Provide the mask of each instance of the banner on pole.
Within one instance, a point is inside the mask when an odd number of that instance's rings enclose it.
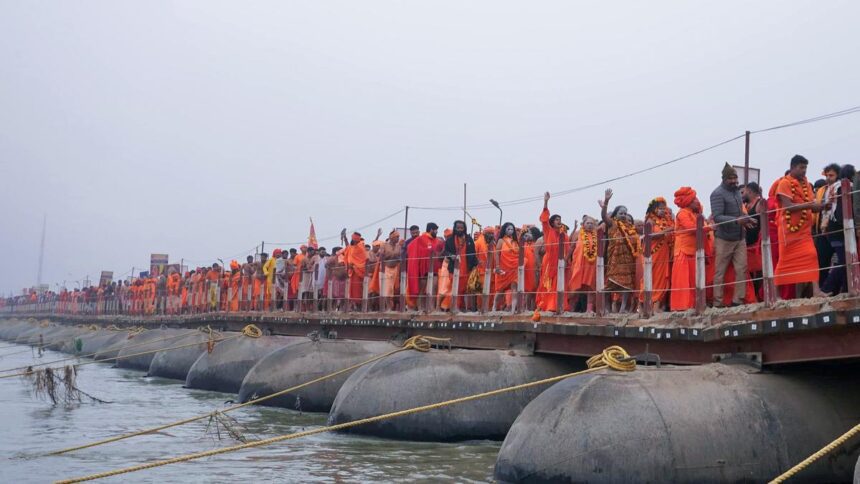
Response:
[[[153,276],[157,276],[163,273],[166,269],[168,262],[168,254],[151,254],[151,258],[150,269],[149,273]]]
[[[112,282],[113,276],[113,271],[101,271],[99,282],[99,286],[103,286],[108,285]]]

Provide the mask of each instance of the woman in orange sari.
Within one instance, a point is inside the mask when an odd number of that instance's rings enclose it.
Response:
[[[608,212],[608,204],[613,194],[612,189],[606,189],[605,198],[597,203],[601,208],[601,216],[607,228],[608,242],[606,256],[606,270],[607,290],[620,296],[618,307],[613,300],[613,309],[619,312],[626,312],[631,308],[630,297],[635,289],[636,259],[641,253],[641,243],[632,218],[627,211],[626,207],[620,205],[615,208],[610,216]]]
[[[656,197],[650,202],[646,211],[646,223],[650,222],[652,226],[651,260],[652,264],[652,301],[654,309],[658,311],[667,308],[671,272],[670,263],[674,242],[672,234],[675,223],[668,209],[666,200],[662,197]],[[640,295],[640,302],[644,297],[644,290]],[[645,287],[643,282],[639,287]]]
[[[568,284],[568,290],[572,292],[572,296],[577,300],[582,296],[581,292],[585,292],[587,296],[586,311],[593,311],[594,292],[596,288],[596,265],[598,238],[596,229],[597,221],[592,217],[584,216],[581,230],[570,238],[575,241],[571,259],[572,272]],[[569,306],[576,311],[576,304],[573,300]]]

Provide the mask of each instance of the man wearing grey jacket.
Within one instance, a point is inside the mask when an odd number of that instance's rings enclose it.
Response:
[[[739,189],[737,171],[726,162],[722,172],[722,183],[710,194],[710,204],[713,219],[716,225],[714,250],[715,254],[715,266],[713,295],[715,308],[723,306],[723,292],[725,276],[729,263],[733,264],[735,275],[735,287],[732,306],[743,304],[746,294],[747,280],[749,276],[747,269],[747,253],[745,239],[745,228],[755,227],[756,221],[746,215],[741,194]]]

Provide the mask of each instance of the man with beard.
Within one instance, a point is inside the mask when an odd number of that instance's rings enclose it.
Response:
[[[396,297],[400,292],[400,273],[401,251],[402,245],[400,241],[400,233],[396,230],[392,230],[387,240],[381,247],[379,253],[379,258],[382,265],[381,269],[382,301],[381,310],[392,310],[395,306]]]
[[[331,255],[326,262],[326,269],[328,277],[332,284],[331,293],[327,295],[332,301],[332,309],[338,311],[343,309],[348,274],[345,262],[342,248],[338,247],[334,247]]]
[[[722,183],[710,194],[710,203],[713,219],[715,223],[715,238],[714,242],[715,264],[713,296],[715,307],[721,307],[723,303],[724,282],[728,265],[732,263],[736,277],[734,296],[731,305],[735,306],[743,304],[746,295],[747,255],[745,235],[745,230],[756,226],[756,221],[747,215],[738,186],[738,176],[736,170],[726,162],[722,172]]]
[[[427,274],[432,270],[430,263],[430,257],[436,246],[436,236],[438,229],[438,225],[431,222],[426,225],[426,232],[410,240],[407,249],[407,277],[409,298],[407,304],[409,308],[414,310],[424,306],[426,295]]]
[[[811,296],[817,297],[822,295],[818,285],[819,275],[818,257],[813,240],[812,231],[813,219],[812,215],[830,207],[831,202],[827,200],[820,202],[815,200],[811,185],[806,178],[808,160],[800,155],[795,155],[790,162],[790,173],[779,181],[776,190],[778,201],[778,240],[780,257],[775,270],[774,281],[777,286],[795,285],[795,297],[802,297],[807,286],[811,286]]]
[[[478,265],[474,241],[466,232],[466,225],[464,221],[458,220],[454,222],[452,234],[445,239],[443,254],[448,265],[448,270],[453,280],[456,267],[459,271],[459,277],[457,281],[459,302],[459,307],[468,310],[472,310],[473,308],[464,307],[464,300],[463,295],[466,291],[466,287],[471,270]],[[441,306],[443,310],[451,309],[452,303],[450,296],[442,300]],[[455,266],[455,259],[457,263]]]
[[[348,288],[349,310],[354,311],[360,309],[360,304],[362,297],[363,280],[366,271],[367,251],[364,241],[360,233],[354,232],[351,236],[349,243],[343,254],[349,277]],[[345,228],[341,235],[342,243],[347,244]]]

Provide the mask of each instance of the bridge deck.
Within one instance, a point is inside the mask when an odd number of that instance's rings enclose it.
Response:
[[[599,317],[577,314],[543,317],[540,323],[531,322],[530,315],[491,314],[317,313],[269,312],[234,313],[212,313],[176,316],[99,316],[4,314],[5,318],[30,316],[64,322],[154,326],[163,325],[190,327],[209,325],[216,329],[237,330],[251,322],[274,334],[303,336],[313,332],[330,337],[378,340],[387,340],[397,335],[424,335],[451,338],[453,347],[488,349],[516,349],[529,352],[590,356],[611,345],[621,345],[633,355],[647,352],[659,355],[665,363],[694,364],[712,362],[721,355],[740,353],[751,354],[764,365],[852,358],[860,358],[860,297],[788,301],[771,308],[755,305],[727,309],[710,309],[698,316],[688,313],[664,313],[644,320],[634,315],[614,315]]]

